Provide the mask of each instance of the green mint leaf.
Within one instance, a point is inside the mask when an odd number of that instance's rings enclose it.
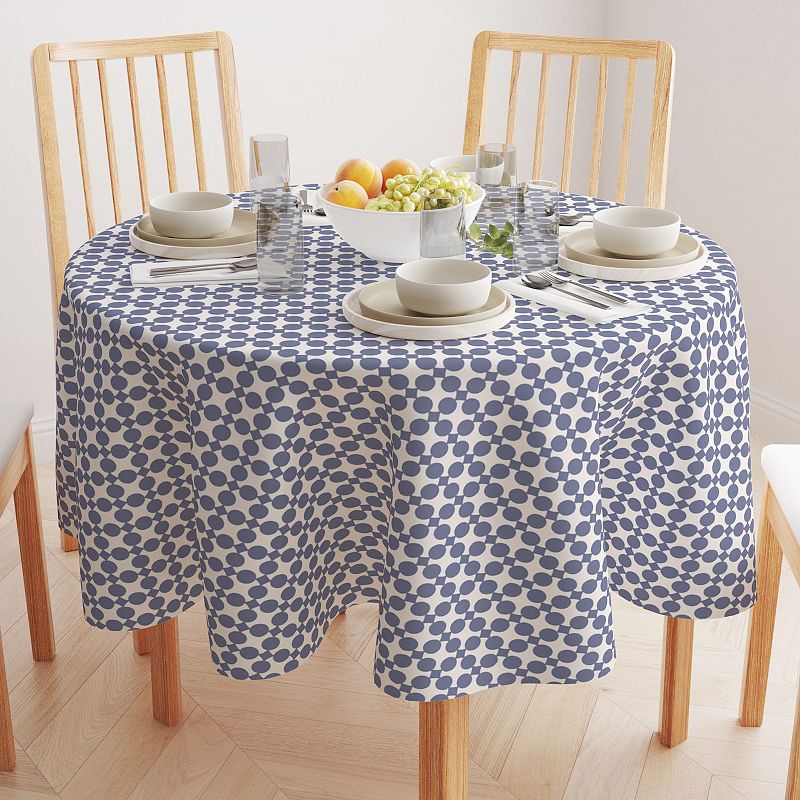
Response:
[[[514,253],[513,250],[513,245],[509,242],[504,245],[500,250],[500,254],[508,258],[512,258]]]
[[[512,234],[514,230],[514,226],[512,225],[510,221],[507,221],[504,226],[503,231],[505,234],[510,235]]]
[[[493,239],[497,237],[499,233],[499,229],[494,225],[493,224],[489,224],[488,229],[489,234],[491,237]]]
[[[472,241],[478,243],[481,239],[481,229],[476,223],[472,223],[469,227],[468,231],[469,237]]]

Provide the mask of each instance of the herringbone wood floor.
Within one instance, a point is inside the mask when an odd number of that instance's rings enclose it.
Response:
[[[202,611],[194,610],[180,617],[185,718],[181,726],[169,730],[150,719],[149,659],[134,654],[130,635],[91,629],[81,618],[77,555],[60,552],[55,518],[53,469],[39,469],[59,654],[51,665],[31,662],[14,525],[9,511],[0,520],[0,627],[3,631],[18,752],[17,771],[0,774],[0,800],[39,800],[55,796],[71,800],[151,800],[158,798],[225,800],[412,800],[416,797],[417,722],[415,705],[390,699],[373,686],[370,673],[376,614],[374,605],[357,606],[335,620],[323,647],[305,666],[282,678],[260,683],[240,683],[218,676],[211,666]],[[591,685],[513,687],[485,692],[471,699],[471,797],[475,800],[774,800],[782,799],[800,656],[800,632],[796,624],[800,593],[787,573],[782,589],[767,718],[762,729],[742,729],[735,723],[747,619],[743,617],[697,624],[690,739],[670,752],[656,738],[662,620],[621,601],[614,603],[619,660],[612,675]]]

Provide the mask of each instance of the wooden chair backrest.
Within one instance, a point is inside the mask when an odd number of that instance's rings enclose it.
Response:
[[[171,54],[184,54],[198,188],[206,190],[206,168],[194,56],[198,51],[214,51],[217,71],[217,84],[225,149],[229,191],[242,191],[247,185],[233,48],[229,36],[221,31],[195,34],[139,39],[74,43],[52,43],[39,45],[33,52],[32,64],[48,232],[54,307],[58,304],[63,287],[65,267],[72,251],[68,239],[68,231],[51,75],[51,62],[68,62],[88,237],[95,236],[95,206],[90,175],[78,61],[96,61],[113,213],[115,222],[122,221],[119,175],[106,65],[107,60],[125,59],[132,126],[142,212],[148,211],[148,184],[136,72],[136,58],[154,58],[169,191],[177,190],[177,174],[164,57]]]
[[[532,175],[533,179],[541,178],[550,68],[552,56],[570,56],[570,72],[560,180],[562,191],[569,191],[571,175],[580,64],[584,58],[599,58],[599,67],[591,161],[587,194],[594,196],[598,193],[608,79],[609,58],[627,59],[627,76],[616,186],[616,201],[623,202],[626,194],[633,114],[637,63],[641,60],[655,60],[655,69],[645,193],[645,204],[662,208],[665,200],[667,160],[671,114],[674,54],[671,46],[663,41],[600,40],[483,31],[476,36],[473,47],[464,141],[464,154],[473,154],[481,142],[490,56],[492,51],[512,51],[512,58],[505,141],[508,145],[514,142],[520,68],[523,53],[540,54],[541,60]]]

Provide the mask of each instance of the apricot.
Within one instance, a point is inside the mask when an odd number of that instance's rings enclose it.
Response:
[[[363,187],[367,193],[368,198],[374,198],[380,193],[383,183],[383,174],[374,163],[362,158],[351,158],[344,162],[338,169],[335,175],[335,182],[353,181]]]
[[[332,203],[344,206],[363,210],[366,206],[369,199],[367,192],[361,184],[351,180],[342,180],[322,188],[324,200]]]
[[[397,175],[420,174],[421,171],[417,164],[409,159],[401,158],[396,158],[386,163],[381,169],[382,177],[382,190],[385,191],[386,185],[386,180],[396,177]]]

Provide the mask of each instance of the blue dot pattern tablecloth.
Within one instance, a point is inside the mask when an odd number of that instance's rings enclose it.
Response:
[[[84,611],[91,625],[114,630],[150,627],[201,601],[205,603],[212,656],[219,671],[236,679],[268,678],[296,668],[316,649],[331,619],[353,603],[380,603],[374,682],[391,696],[430,702],[513,682],[584,682],[610,672],[615,655],[610,590],[655,613],[699,619],[737,614],[754,603],[754,585],[747,351],[734,267],[719,246],[705,238],[710,262],[694,276],[667,282],[605,286],[652,305],[652,313],[598,325],[520,300],[512,323],[495,333],[466,340],[437,342],[390,340],[356,330],[342,317],[341,300],[353,287],[392,274],[394,268],[365,258],[325,226],[305,229],[308,269],[305,293],[271,299],[245,284],[133,288],[127,275],[130,261],[151,259],[130,249],[128,221],[96,236],[75,253],[68,267],[58,329],[58,490],[61,529],[79,539]],[[491,254],[473,253],[503,278],[510,266]],[[570,196],[565,203],[585,212],[608,204]]]

